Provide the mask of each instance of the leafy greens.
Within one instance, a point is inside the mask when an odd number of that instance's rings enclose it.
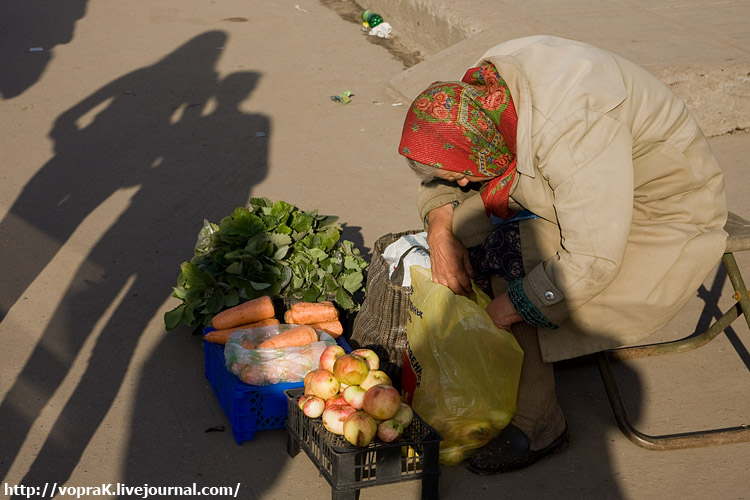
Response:
[[[165,314],[164,319],[167,330],[171,330],[183,323],[189,326],[208,326],[216,313],[245,301],[266,295],[275,298],[294,299],[309,302],[331,300],[344,310],[357,311],[360,305],[352,298],[355,293],[364,290],[364,273],[368,265],[352,241],[341,240],[341,227],[336,216],[319,215],[317,211],[304,211],[284,201],[273,202],[266,198],[252,198],[248,207],[239,207],[217,224],[207,222],[199,234],[193,257],[182,264],[172,296],[183,302]]]

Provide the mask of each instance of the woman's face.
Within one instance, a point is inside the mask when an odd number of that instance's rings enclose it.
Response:
[[[455,172],[440,169],[436,169],[435,174],[438,177],[445,180],[456,182],[459,186],[463,187],[467,185],[472,182],[483,182],[491,179],[491,177],[473,176]]]

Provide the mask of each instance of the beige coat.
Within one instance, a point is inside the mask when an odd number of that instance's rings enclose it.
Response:
[[[517,162],[518,175],[511,192],[511,208],[526,208],[541,218],[521,222],[522,251],[526,273],[523,291],[545,316],[561,328],[554,330],[540,328],[540,343],[545,361],[566,359],[638,341],[665,325],[674,317],[717,264],[725,247],[726,234],[723,229],[727,214],[722,174],[705,138],[683,102],[647,71],[609,52],[570,40],[541,36],[509,41],[491,49],[482,57],[492,62],[508,85],[518,113]],[[421,188],[418,204],[422,216],[435,207],[457,200],[461,202],[454,215],[454,231],[469,247],[481,242],[492,228],[477,195],[446,186],[427,184]]]

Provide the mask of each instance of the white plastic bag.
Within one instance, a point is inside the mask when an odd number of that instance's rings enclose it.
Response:
[[[420,232],[422,233],[410,234],[403,236],[394,242],[387,246],[382,255],[389,268],[389,277],[392,277],[399,264],[399,260],[407,252],[410,252],[403,259],[403,283],[393,283],[394,285],[407,287],[411,285],[410,268],[413,264],[430,269],[429,247],[426,240],[427,232]],[[408,251],[413,247],[417,247],[412,252]]]
[[[247,384],[254,385],[267,385],[290,382],[301,382],[309,371],[317,368],[321,354],[326,347],[335,344],[335,340],[324,331],[317,330],[319,340],[308,345],[295,347],[254,349],[259,343],[284,331],[299,326],[292,324],[281,324],[270,326],[234,331],[225,346],[224,353],[227,369]]]

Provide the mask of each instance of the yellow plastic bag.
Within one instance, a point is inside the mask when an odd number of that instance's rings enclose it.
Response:
[[[406,359],[416,375],[416,385],[413,389],[412,407],[429,424],[441,433],[443,440],[440,445],[440,463],[448,466],[460,463],[498,434],[511,421],[516,409],[516,400],[523,356],[523,352],[512,333],[496,327],[485,310],[491,299],[475,285],[471,297],[456,296],[449,288],[432,282],[430,271],[419,266],[411,266],[411,275],[413,290],[407,327],[408,352]]]

